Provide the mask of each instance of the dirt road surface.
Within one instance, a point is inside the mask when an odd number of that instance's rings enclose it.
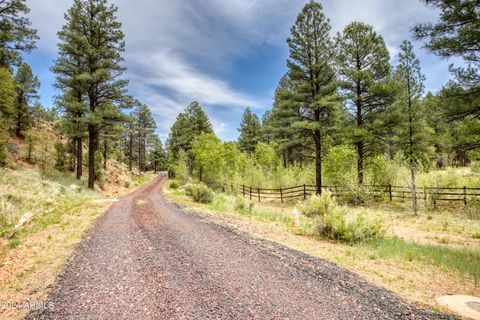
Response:
[[[430,313],[416,308],[405,303],[392,293],[369,284],[344,268],[268,241],[251,238],[234,230],[187,212],[165,200],[161,189],[166,178],[161,177],[114,204],[97,222],[66,266],[48,299],[53,308],[29,314],[27,319],[349,319],[452,319],[448,316]]]

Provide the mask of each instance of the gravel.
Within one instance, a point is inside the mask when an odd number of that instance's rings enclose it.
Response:
[[[208,218],[184,212],[181,208],[166,201],[161,191],[165,178],[159,177],[151,183],[116,203],[98,220],[65,268],[47,300],[54,308],[28,314],[27,319],[349,319],[454,319],[450,316],[435,314],[407,304],[391,292],[372,285],[342,267],[265,240],[253,238],[230,227],[212,222]]]

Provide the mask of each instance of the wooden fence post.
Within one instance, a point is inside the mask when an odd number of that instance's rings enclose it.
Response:
[[[304,183],[303,188],[303,197],[305,201],[306,199],[306,186]]]
[[[260,193],[260,188],[257,188],[258,196],[258,201],[261,202]]]
[[[390,183],[389,185],[389,195],[390,203],[392,200],[392,187]]]
[[[466,189],[466,188],[464,185],[463,189],[463,193],[464,197],[463,196],[464,204],[466,207],[467,205],[467,197],[466,192],[467,194]]]
[[[252,187],[249,187],[249,197],[251,201],[252,199]]]
[[[283,192],[282,188],[280,188],[280,192],[281,202],[283,205]]]

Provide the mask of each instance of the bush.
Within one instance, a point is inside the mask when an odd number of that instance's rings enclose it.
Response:
[[[214,195],[213,191],[204,184],[187,184],[184,188],[186,192],[187,195],[192,197],[195,202],[203,203],[208,204],[206,203],[211,203],[213,200]]]
[[[234,202],[234,209],[237,210],[245,210],[251,212],[254,208],[254,202],[250,200],[241,197],[237,197]]]
[[[352,243],[377,238],[381,238],[384,234],[383,223],[381,217],[369,218],[367,214],[363,212],[353,214],[349,214],[346,207],[337,207],[321,219],[317,219],[317,228],[321,235],[327,238]]]
[[[299,203],[298,207],[299,207],[300,212],[304,215],[308,217],[312,217],[323,216],[330,212],[333,208],[337,206],[330,192],[328,191],[324,191],[321,196],[315,195],[304,201]]]
[[[180,186],[179,182],[175,180],[172,180],[169,185],[170,188],[173,189],[178,189]]]
[[[298,205],[301,213],[306,216],[314,219],[315,231],[320,236],[327,238],[351,243],[369,239],[382,237],[384,233],[383,223],[380,217],[369,218],[367,214],[363,212],[357,213],[348,213],[347,207],[339,206],[332,197],[330,192],[326,191],[320,196],[314,196]]]

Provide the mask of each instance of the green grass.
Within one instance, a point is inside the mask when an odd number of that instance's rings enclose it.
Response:
[[[25,234],[40,231],[46,229],[49,225],[60,223],[63,215],[70,212],[90,200],[94,197],[98,197],[98,194],[85,188],[83,181],[76,180],[72,175],[59,172],[55,170],[48,170],[26,169],[19,168],[15,170],[5,169],[0,169],[0,236],[4,237],[12,234],[14,227],[22,216],[28,213],[32,213],[32,217],[18,233]]]
[[[9,241],[7,245],[7,249],[13,249],[20,245],[21,241],[19,240],[21,239],[15,238]]]
[[[366,242],[361,245],[364,249],[381,258],[395,259],[407,262],[415,262],[437,266],[448,271],[455,271],[459,272],[461,276],[471,276],[476,278],[480,278],[480,253],[467,250],[455,249],[442,246],[438,246],[425,244],[420,244],[403,240],[398,238],[387,238],[383,239],[376,239]]]
[[[478,232],[474,232],[472,235],[473,238],[476,239],[480,239],[480,231]]]

